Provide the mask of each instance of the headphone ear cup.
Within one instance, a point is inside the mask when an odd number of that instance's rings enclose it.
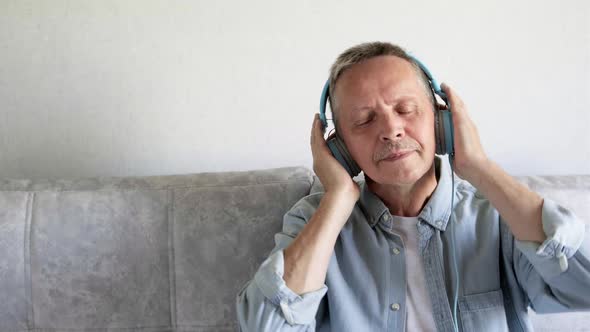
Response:
[[[348,173],[352,177],[358,175],[361,171],[360,167],[355,162],[346,148],[340,137],[337,134],[332,136],[327,139],[327,144],[332,154],[344,168]]]
[[[356,163],[347,149],[345,144],[344,143],[344,142],[339,135],[336,135],[336,139],[337,145],[342,155],[346,161],[351,171],[351,172],[348,173],[353,177],[358,175],[361,171],[361,170],[357,163]]]
[[[444,132],[441,128],[441,111],[439,110],[435,110],[434,113],[434,119],[435,141],[435,153],[439,155],[443,155],[447,153],[444,152],[443,146],[444,146],[441,141],[444,137]]]
[[[435,110],[435,134],[436,150],[436,154],[443,155],[447,154],[454,155],[454,131],[451,112],[447,110]]]

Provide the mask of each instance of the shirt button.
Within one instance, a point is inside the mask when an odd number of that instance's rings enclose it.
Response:
[[[398,311],[400,309],[400,305],[397,303],[395,303],[391,305],[391,310],[394,311]]]
[[[390,217],[388,214],[386,214],[383,216],[383,220],[385,221],[389,221]]]
[[[401,251],[397,248],[393,248],[392,251],[393,254],[398,255],[400,252]]]

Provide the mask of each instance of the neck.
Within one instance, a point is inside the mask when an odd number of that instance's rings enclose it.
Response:
[[[380,198],[388,208],[391,214],[398,216],[411,217],[418,216],[437,186],[437,181],[434,162],[431,167],[419,180],[412,184],[396,185],[387,185],[377,183],[368,177],[366,177],[366,182],[370,190]]]

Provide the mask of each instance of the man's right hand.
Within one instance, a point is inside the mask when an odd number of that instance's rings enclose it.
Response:
[[[338,196],[342,196],[354,204],[358,199],[360,195],[360,190],[358,184],[354,182],[346,170],[331,153],[327,144],[324,138],[324,129],[318,114],[316,112],[312,126],[310,141],[313,159],[313,169],[315,173],[324,187],[326,194],[334,194]]]
[[[302,294],[320,289],[324,284],[330,258],[333,252],[336,240],[342,228],[348,219],[360,195],[360,189],[347,172],[332,155],[323,136],[324,129],[317,113],[313,122],[310,141],[314,161],[313,168],[320,181],[324,185],[325,193],[322,197],[320,202],[312,217],[290,245],[284,249],[284,273],[283,278],[287,286],[298,294]]]

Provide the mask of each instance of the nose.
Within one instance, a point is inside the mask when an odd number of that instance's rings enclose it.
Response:
[[[405,135],[405,122],[403,118],[394,111],[389,110],[389,112],[386,112],[380,124],[380,130],[379,137],[382,142],[386,143],[392,141],[401,140]]]

